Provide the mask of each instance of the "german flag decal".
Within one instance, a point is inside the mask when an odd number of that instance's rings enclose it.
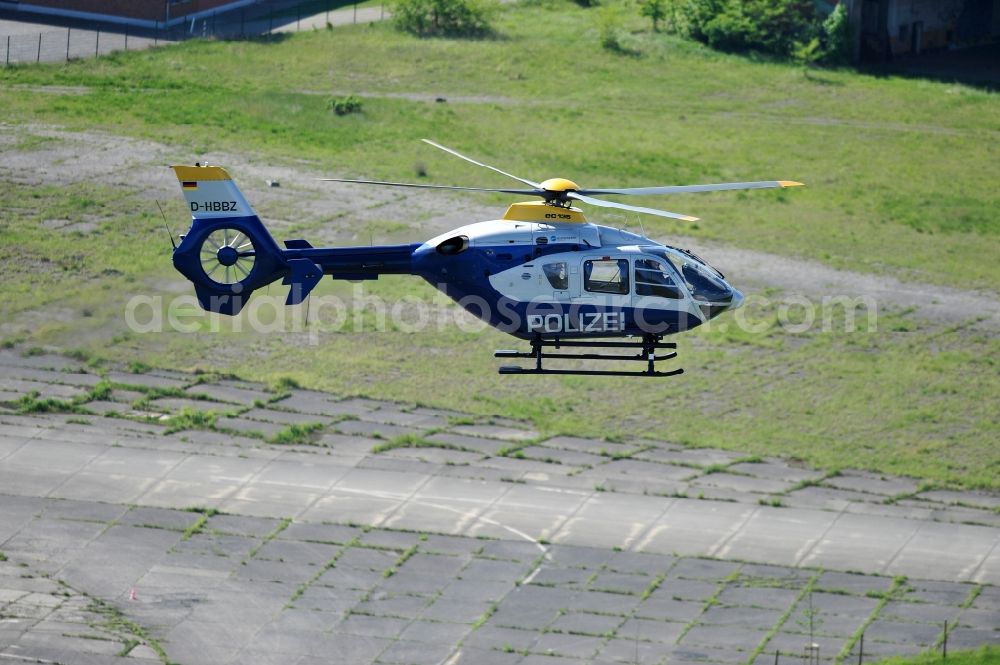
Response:
[[[182,181],[182,190],[194,190],[198,188],[198,185],[196,181]]]

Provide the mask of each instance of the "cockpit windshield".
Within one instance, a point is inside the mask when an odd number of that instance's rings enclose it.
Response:
[[[666,249],[658,248],[642,248],[647,252],[663,258],[671,264],[687,286],[693,298],[698,301],[717,303],[726,303],[732,300],[733,291],[724,280],[721,273],[702,261],[695,255],[688,251],[670,247]]]
[[[731,289],[725,282],[709,272],[706,267],[691,261],[683,262],[681,270],[683,276],[695,300],[702,300],[712,302],[721,302],[730,300],[733,294]]]
[[[721,279],[725,279],[724,274],[701,257],[693,252],[687,249],[670,246],[667,246],[669,250],[672,250],[692,259],[699,264],[717,275]]]

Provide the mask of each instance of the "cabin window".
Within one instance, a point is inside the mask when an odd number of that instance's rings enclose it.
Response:
[[[543,271],[553,289],[558,290],[564,290],[568,289],[568,275],[567,264],[564,262],[552,263],[543,265]]]
[[[635,263],[635,294],[641,296],[655,296],[667,298],[678,299],[682,297],[681,293],[670,274],[662,263],[653,259],[638,259]]]
[[[584,261],[584,288],[588,291],[594,292],[625,295],[629,293],[629,265],[627,259],[612,260],[611,259]]]

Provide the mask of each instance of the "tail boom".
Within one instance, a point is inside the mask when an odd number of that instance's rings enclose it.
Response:
[[[300,304],[326,273],[335,279],[357,280],[375,279],[381,274],[412,274],[412,255],[420,244],[390,246],[315,248],[304,240],[287,240],[283,250],[268,232],[255,211],[223,167],[197,166],[172,166],[192,215],[192,225],[173,252],[173,262],[177,270],[194,284],[199,303],[205,310],[230,315],[238,314],[253,291],[280,279],[290,287],[286,305]]]

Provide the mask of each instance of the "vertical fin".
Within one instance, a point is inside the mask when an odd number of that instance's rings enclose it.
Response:
[[[193,219],[227,218],[256,216],[256,212],[243,195],[225,169],[217,166],[172,166],[175,172],[190,210]]]

